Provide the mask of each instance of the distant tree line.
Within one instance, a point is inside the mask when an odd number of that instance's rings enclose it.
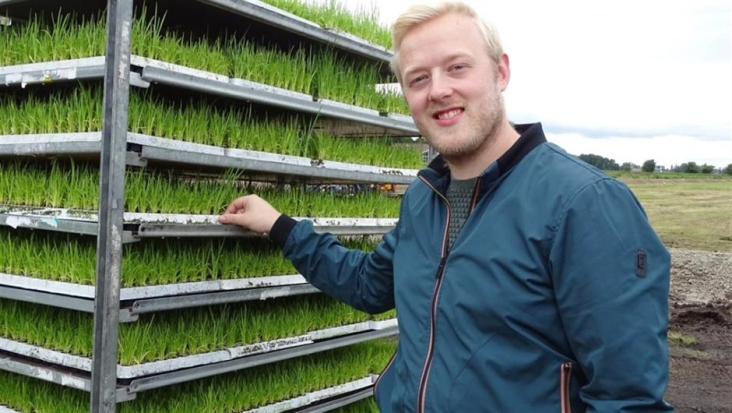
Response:
[[[692,173],[697,173],[710,174],[715,171],[715,166],[706,164],[699,165],[694,162],[689,162],[687,163],[683,163],[672,168],[673,172]]]
[[[644,172],[652,172],[656,171],[656,163],[654,159],[647,160],[640,166],[627,162],[620,165],[614,160],[599,155],[591,154],[582,154],[577,157],[585,162],[602,170],[613,171],[621,170],[624,171],[631,171],[640,169]],[[670,167],[667,171],[683,173],[691,173],[710,174],[715,172],[716,168],[712,165],[705,164],[699,165],[693,161]],[[725,168],[720,169],[719,172],[730,175],[732,175],[732,164],[728,164]]]
[[[579,159],[602,170],[616,171],[620,170],[620,166],[615,160],[603,157],[599,155],[591,154],[579,154]]]

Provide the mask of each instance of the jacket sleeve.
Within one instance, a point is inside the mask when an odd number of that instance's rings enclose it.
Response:
[[[555,226],[555,234],[550,257],[550,262],[557,302],[567,338],[587,382],[580,390],[580,396],[588,407],[587,413],[669,412],[674,410],[662,399],[668,383],[668,347],[667,343],[670,255],[650,225],[639,202],[625,185],[612,179],[604,179],[583,187],[568,202]]]
[[[290,260],[298,271],[313,285],[325,293],[359,310],[372,314],[384,312],[394,308],[393,277],[393,257],[396,246],[399,225],[384,236],[373,252],[369,253],[345,248],[334,235],[325,233],[321,234],[314,232],[312,222],[304,220],[296,223],[290,218],[285,218],[292,221],[279,221],[272,230],[280,232],[275,238],[281,237],[284,256]],[[283,227],[290,227],[283,231]]]

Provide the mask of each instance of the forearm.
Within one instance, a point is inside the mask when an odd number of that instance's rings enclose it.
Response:
[[[370,313],[380,313],[394,307],[390,248],[388,244],[389,235],[385,236],[385,240],[371,253],[345,248],[333,234],[317,234],[309,221],[298,222],[287,216],[281,216],[273,227],[269,236],[282,246],[285,257],[291,260],[296,269],[313,285],[325,293],[358,309]]]

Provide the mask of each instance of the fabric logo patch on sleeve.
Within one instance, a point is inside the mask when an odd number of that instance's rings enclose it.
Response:
[[[638,277],[645,278],[647,274],[647,253],[643,250],[640,249],[636,251],[635,260],[635,272]]]

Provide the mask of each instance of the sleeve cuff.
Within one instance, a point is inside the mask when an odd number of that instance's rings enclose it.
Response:
[[[273,226],[268,236],[277,243],[280,247],[284,249],[287,239],[298,221],[284,214],[282,214],[276,221]]]

